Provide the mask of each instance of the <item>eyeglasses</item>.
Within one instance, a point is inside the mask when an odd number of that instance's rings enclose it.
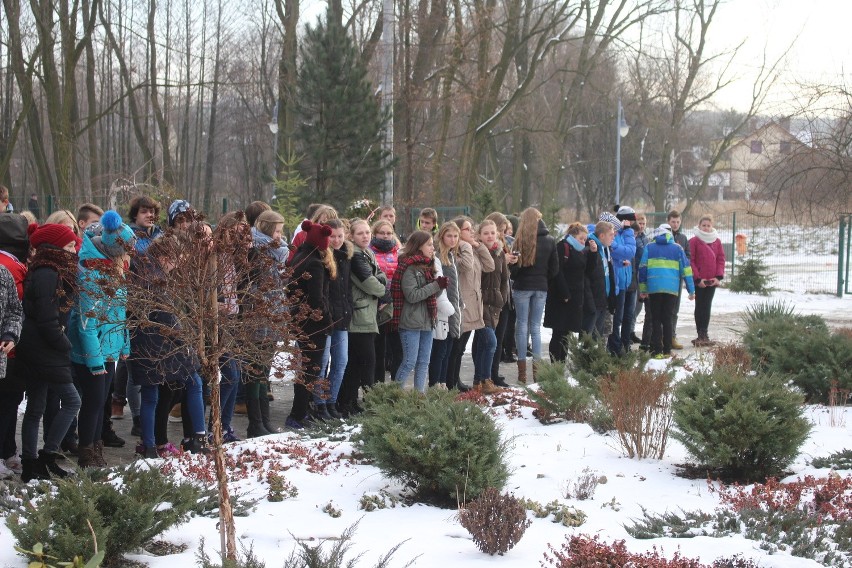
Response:
[[[379,236],[393,236],[393,232],[377,232],[376,235]]]

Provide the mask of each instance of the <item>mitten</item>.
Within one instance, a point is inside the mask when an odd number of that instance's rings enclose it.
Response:
[[[448,277],[444,276],[440,276],[434,279],[442,290],[447,288],[448,284]]]

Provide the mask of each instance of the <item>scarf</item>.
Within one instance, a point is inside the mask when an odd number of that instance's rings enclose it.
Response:
[[[278,265],[279,268],[283,269],[288,253],[288,249],[286,242],[283,238],[274,244],[272,237],[271,237],[252,227],[251,232],[254,247],[262,249],[272,257]]]
[[[396,240],[381,239],[377,237],[373,237],[370,242],[370,246],[375,249],[381,252],[386,253],[391,252],[396,245]]]
[[[696,237],[703,242],[707,244],[711,244],[720,238],[717,232],[714,228],[709,232],[705,232],[697,227],[693,227],[693,232]]]
[[[570,244],[573,249],[579,252],[585,251],[585,247],[574,237],[570,235],[565,236],[565,241]]]
[[[45,244],[37,249],[28,264],[28,271],[32,272],[38,268],[47,267],[57,272],[59,278],[56,292],[58,297],[64,297],[64,301],[60,306],[60,311],[68,311],[74,303],[77,291],[77,281],[78,273],[77,264],[78,258],[77,254]]]
[[[422,255],[414,255],[399,259],[398,265],[392,281],[390,290],[393,304],[393,316],[389,324],[391,329],[395,331],[399,329],[399,322],[403,305],[405,301],[402,289],[402,279],[405,272],[410,266],[421,265],[428,284],[434,281],[434,276],[431,265],[433,264],[431,260]],[[437,320],[437,295],[431,295],[425,300],[430,318],[434,327]]]

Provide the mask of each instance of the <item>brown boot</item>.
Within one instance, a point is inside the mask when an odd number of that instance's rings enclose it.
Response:
[[[476,393],[481,394],[483,394],[483,383],[475,383],[474,385],[473,383],[471,390]]]
[[[532,366],[532,382],[535,383],[537,382],[536,378],[538,369],[538,361],[534,360],[533,359]]]
[[[99,467],[107,467],[107,463],[103,454],[103,450],[104,446],[103,440],[97,440],[93,445],[95,456],[95,465]]]
[[[527,383],[526,364],[526,360],[517,360],[518,374],[518,382],[525,385]]]
[[[485,379],[481,384],[481,390],[482,394],[486,395],[490,395],[500,393],[503,389],[496,386],[491,379]]]
[[[78,451],[78,466],[82,468],[97,467],[95,456],[95,451],[93,445],[88,445],[86,446],[79,446]]]

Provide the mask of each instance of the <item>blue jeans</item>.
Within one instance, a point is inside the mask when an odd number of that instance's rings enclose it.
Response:
[[[616,309],[613,315],[613,327],[608,339],[607,345],[610,352],[617,355],[622,354],[629,349],[630,341],[630,332],[634,315],[636,292],[629,292],[623,289],[616,297]]]
[[[425,392],[427,376],[432,346],[432,330],[409,330],[400,329],[399,333],[402,345],[402,361],[396,375],[396,381],[403,387],[412,369],[415,371],[414,388],[420,392]]]
[[[219,362],[221,374],[220,387],[220,405],[222,432],[232,430],[231,421],[233,417],[234,409],[236,402],[238,388],[241,383],[241,371],[239,362],[235,359],[222,357]],[[212,424],[210,424],[207,430],[212,431]]]
[[[155,422],[157,405],[159,400],[159,385],[154,384],[152,385],[142,385],[140,395],[140,424],[142,432],[142,439],[143,445],[147,448],[155,448]]]
[[[515,337],[518,361],[526,361],[527,344],[528,338],[531,339],[533,356],[534,360],[538,361],[542,360],[541,351],[541,327],[547,291],[513,290],[513,297],[516,314]]]
[[[447,373],[454,340],[450,336],[443,340],[433,339],[429,367],[429,386],[439,383],[447,384]]]
[[[477,384],[487,379],[491,379],[492,364],[497,342],[494,328],[487,326],[475,331],[472,352],[474,367],[474,378],[473,383]]]
[[[328,382],[319,381],[314,392],[314,404],[332,404],[336,403],[348,361],[348,330],[334,330],[328,337],[323,355],[322,369],[328,368]],[[330,358],[330,368],[327,366]]]
[[[188,412],[194,433],[201,434],[205,433],[204,409],[203,388],[203,382],[200,376],[194,371],[184,384],[185,392],[185,401],[186,411]]]
[[[52,390],[60,399],[60,408],[54,417],[49,429],[44,438],[44,451],[50,453],[57,453],[73,419],[76,415],[81,405],[81,400],[73,382],[51,383],[42,379],[39,375],[46,371],[52,374],[67,374],[67,379],[71,377],[71,365],[67,367],[47,368],[40,368],[30,367],[30,375],[27,384],[27,406],[22,422],[21,432],[22,444],[22,457],[34,459],[38,458],[38,436],[39,426],[46,404],[48,389]]]

